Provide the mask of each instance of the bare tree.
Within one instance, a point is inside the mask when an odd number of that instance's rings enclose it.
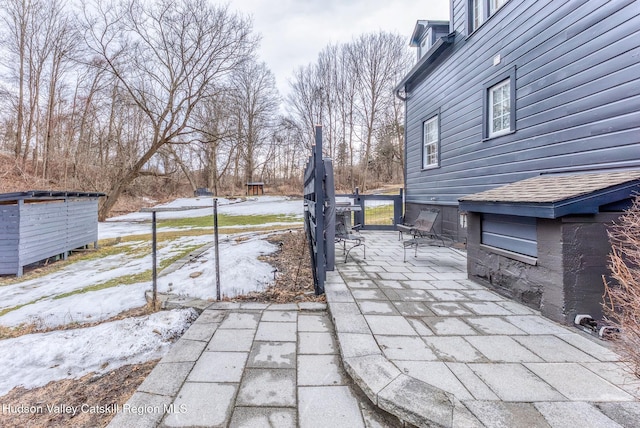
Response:
[[[87,21],[87,42],[91,49],[105,61],[106,67],[120,83],[130,100],[145,116],[149,131],[145,142],[129,167],[112,185],[107,199],[100,209],[100,218],[104,219],[122,192],[141,172],[143,168],[162,146],[180,140],[187,131],[194,109],[215,87],[214,83],[244,62],[256,42],[251,38],[251,23],[246,19],[230,12],[226,6],[213,6],[205,0],[192,0],[148,2],[133,0],[115,6],[102,0],[97,0],[94,8],[84,10]]]
[[[259,152],[269,138],[269,134],[272,130],[276,113],[279,105],[279,96],[275,84],[275,80],[271,72],[264,63],[253,61],[247,61],[239,67],[234,73],[231,80],[232,96],[237,113],[238,122],[237,126],[238,132],[237,137],[245,169],[244,178],[247,183],[253,181],[258,159]]]

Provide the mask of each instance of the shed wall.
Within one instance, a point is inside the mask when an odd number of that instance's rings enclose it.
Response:
[[[12,274],[21,275],[23,266],[40,261],[59,254],[65,254],[72,250],[97,242],[98,238],[98,199],[78,198],[76,199],[36,201],[25,202],[21,200],[13,204],[0,205],[0,274]]]
[[[18,269],[18,252],[16,251],[19,241],[19,214],[18,203],[13,204],[4,204],[0,205],[0,274],[15,274]]]

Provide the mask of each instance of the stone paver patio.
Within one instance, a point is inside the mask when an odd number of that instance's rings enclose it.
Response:
[[[367,232],[366,260],[357,248],[344,263],[337,252],[337,270],[328,274],[326,286],[327,305],[306,303],[277,305],[257,303],[215,303],[209,306],[156,367],[109,426],[114,427],[179,427],[196,426],[219,427],[388,427],[411,426],[476,427],[637,427],[640,420],[640,381],[626,373],[618,355],[605,343],[576,329],[551,322],[536,311],[509,300],[466,278],[466,254],[450,248],[422,247],[403,262],[403,249],[395,232]]]
[[[466,278],[466,254],[454,249],[423,247],[403,263],[403,250],[394,233],[375,232],[366,234],[366,260],[357,252],[327,277],[326,294],[346,370],[371,400],[381,408],[415,425],[511,427],[549,427],[588,426],[601,427],[638,426],[640,419],[640,381],[626,373],[618,355],[609,349],[606,343],[591,337],[574,328],[562,326],[543,317],[537,311],[507,299]]]

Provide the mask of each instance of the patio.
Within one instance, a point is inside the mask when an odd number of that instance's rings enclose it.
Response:
[[[421,247],[415,258],[412,253],[403,263],[403,248],[395,232],[366,232],[367,255],[354,251],[345,264],[337,253],[336,271],[329,272],[325,286],[328,304],[345,368],[359,387],[379,407],[415,425],[512,427],[517,426],[634,426],[640,418],[640,381],[625,372],[619,356],[606,343],[574,328],[561,325],[542,317],[539,312],[503,297],[466,278],[466,253],[451,248]]]

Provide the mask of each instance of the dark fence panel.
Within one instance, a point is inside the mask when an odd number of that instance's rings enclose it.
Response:
[[[304,218],[314,280],[314,288],[317,295],[324,293],[324,284],[326,277],[326,270],[334,270],[335,250],[334,242],[335,232],[335,192],[333,176],[333,169],[331,159],[322,159],[322,126],[316,126],[315,133],[316,139],[312,154],[306,166],[304,176],[304,201],[305,209]]]

